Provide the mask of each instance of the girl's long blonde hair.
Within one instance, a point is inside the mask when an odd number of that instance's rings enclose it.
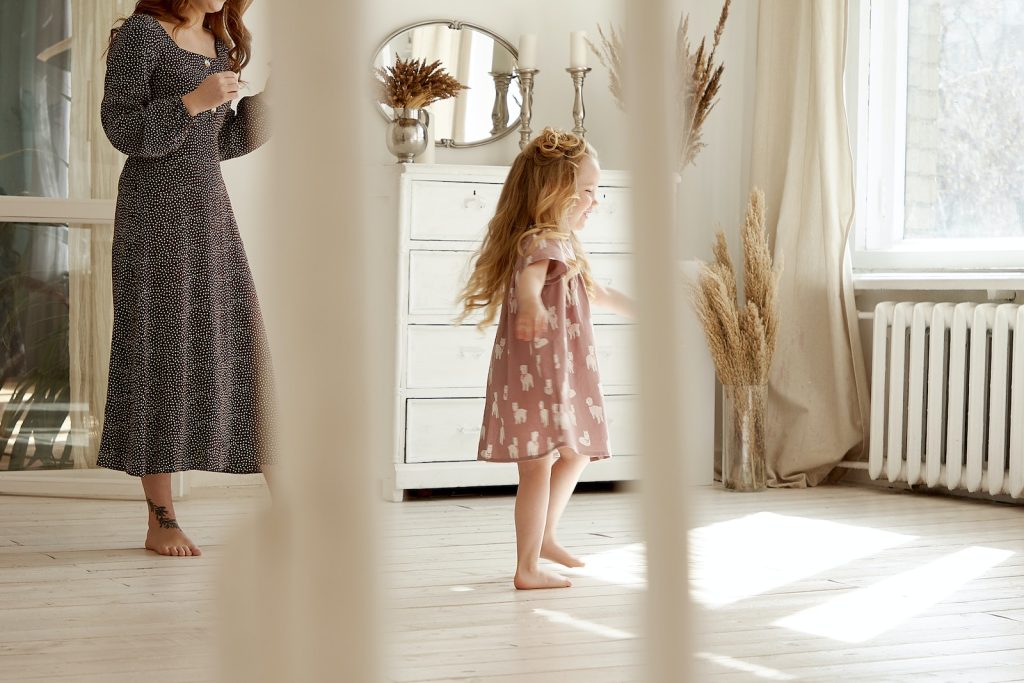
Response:
[[[568,241],[574,250],[575,261],[568,264],[567,279],[581,273],[587,293],[593,294],[593,283],[588,262],[579,241],[567,223],[568,214],[577,200],[577,175],[584,157],[590,156],[597,162],[596,152],[583,138],[572,133],[546,128],[524,147],[513,163],[501,193],[494,216],[490,221],[485,239],[475,258],[474,269],[460,297],[462,310],[457,322],[462,322],[475,311],[483,310],[483,317],[477,326],[483,328],[493,322],[509,288],[519,256],[523,254],[528,239],[534,236]]]

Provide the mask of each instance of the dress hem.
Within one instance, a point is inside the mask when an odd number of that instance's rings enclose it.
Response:
[[[253,470],[251,469],[237,470],[217,469],[206,467],[192,467],[185,469],[176,469],[140,472],[116,466],[97,464],[97,467],[110,470],[122,472],[130,476],[139,478],[146,476],[161,474],[171,474],[183,472],[195,471],[238,475],[255,474],[262,474],[264,470],[260,469]]]
[[[494,458],[486,459],[477,457],[477,462],[484,462],[504,464],[512,464],[520,462],[535,460],[545,457],[551,453],[534,456],[529,456],[516,459],[502,459]],[[613,456],[607,452],[589,453],[576,451],[580,455],[587,456],[591,462],[609,459]]]

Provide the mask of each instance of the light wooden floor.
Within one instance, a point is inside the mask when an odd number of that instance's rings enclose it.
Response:
[[[1024,508],[872,489],[836,487],[799,491],[775,490],[755,495],[704,489],[695,494],[699,517],[693,540],[694,596],[699,607],[698,681],[712,681],[1024,681]],[[638,682],[644,564],[635,493],[586,493],[575,496],[564,522],[564,544],[588,558],[588,570],[574,574],[574,589],[518,593],[510,585],[514,546],[510,496],[436,498],[386,506],[388,609],[393,632],[390,673],[394,681]],[[217,568],[234,523],[267,503],[259,488],[209,489],[178,505],[178,515],[207,554],[201,559],[160,558],[139,550],[140,503],[0,497],[0,681],[216,681]]]

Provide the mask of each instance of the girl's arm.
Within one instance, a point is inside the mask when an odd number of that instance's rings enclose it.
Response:
[[[519,274],[517,286],[518,311],[515,322],[515,334],[517,339],[523,341],[531,341],[546,328],[548,317],[541,299],[541,293],[547,274],[549,259],[542,259],[525,267]]]
[[[595,290],[593,298],[593,303],[598,306],[611,312],[630,318],[635,318],[635,309],[633,299],[618,291],[612,288],[603,286],[596,282],[594,284]]]

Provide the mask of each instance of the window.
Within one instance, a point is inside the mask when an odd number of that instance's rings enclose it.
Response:
[[[853,262],[857,269],[1024,269],[1024,3],[1019,0],[863,0],[852,5],[848,77],[858,176],[858,200]]]
[[[114,20],[131,12],[133,1],[5,0],[0,3],[0,363],[0,483],[11,481],[10,472],[59,474],[64,470],[94,465],[106,389],[106,366],[109,356],[111,306],[109,261],[116,182],[122,159],[105,139],[98,116],[105,69],[103,55]],[[33,490],[46,494],[45,485]]]

